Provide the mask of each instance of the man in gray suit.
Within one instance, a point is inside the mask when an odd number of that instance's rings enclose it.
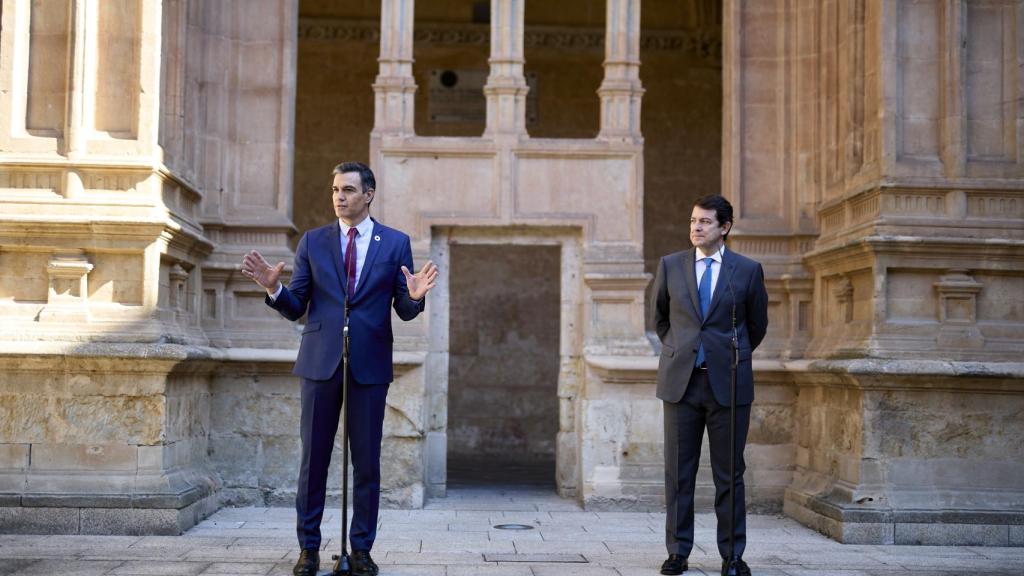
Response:
[[[751,354],[765,336],[767,325],[767,296],[762,265],[725,248],[725,240],[733,225],[733,206],[718,194],[696,200],[690,220],[690,239],[695,248],[662,257],[656,273],[653,308],[654,323],[662,346],[657,377],[657,395],[664,407],[666,503],[666,543],[669,557],[661,566],[661,574],[678,575],[687,569],[687,559],[694,543],[694,491],[704,429],[708,432],[715,493],[718,549],[723,559],[723,574],[728,564],[729,528],[729,437],[732,340],[737,339],[738,361],[736,384],[735,569],[740,576],[749,575],[751,571],[741,559],[745,545],[744,449],[754,393]]]

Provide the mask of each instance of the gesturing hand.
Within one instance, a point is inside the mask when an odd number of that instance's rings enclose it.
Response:
[[[259,252],[253,250],[246,254],[243,258],[241,271],[243,275],[253,280],[267,291],[271,295],[277,290],[281,273],[285,265],[285,262],[280,262],[274,266],[270,265]]]
[[[419,272],[414,275],[410,273],[407,267],[402,266],[401,270],[405,276],[410,297],[414,300],[421,300],[435,285],[438,274],[438,268],[429,260]]]

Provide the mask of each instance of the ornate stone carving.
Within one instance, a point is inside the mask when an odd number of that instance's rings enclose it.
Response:
[[[88,301],[87,275],[94,267],[81,250],[68,250],[55,253],[46,266],[49,279],[49,286],[47,304],[38,317],[40,321],[63,322],[79,322],[88,320]]]
[[[940,346],[953,348],[958,347],[980,348],[984,347],[984,339],[977,325],[977,298],[982,289],[983,285],[972,278],[965,269],[951,269],[934,284],[939,296],[938,317],[941,324],[937,339]]]
[[[643,31],[639,41],[639,48],[643,51],[667,51],[687,53],[706,66],[721,67],[722,39],[719,30],[694,28],[674,31],[652,30]],[[324,19],[320,18],[300,18],[297,37],[301,40],[316,41],[344,41],[376,43],[380,41],[379,23],[369,21]],[[605,31],[596,29],[531,26],[524,34],[524,47],[529,48],[553,48],[563,50],[600,50],[604,48]],[[417,23],[413,36],[414,42],[438,45],[463,45],[486,46],[490,45],[490,34],[488,26],[479,24],[431,23]]]
[[[853,320],[853,304],[854,287],[849,277],[845,275],[837,280],[832,289],[832,294],[836,303],[838,312],[837,318],[848,324]]]

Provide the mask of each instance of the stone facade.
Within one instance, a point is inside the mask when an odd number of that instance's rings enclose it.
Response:
[[[452,421],[464,391],[487,375],[473,372],[472,330],[542,330],[536,343],[516,342],[506,353],[535,352],[551,365],[534,373],[522,441],[555,458],[558,492],[593,509],[660,509],[662,502],[661,406],[654,396],[656,348],[647,333],[647,285],[658,256],[685,247],[685,224],[692,198],[719,190],[735,203],[738,219],[730,246],[765,263],[772,326],[755,362],[757,389],[748,447],[748,492],[753,510],[781,510],[843,542],[1008,544],[1024,520],[1024,460],[1017,440],[1024,431],[1024,3],[1020,0],[889,0],[754,2],[608,0],[600,10],[583,0],[556,3],[387,0],[345,3],[310,0],[137,0],[121,2],[3,0],[0,20],[0,177],[0,532],[177,533],[222,504],[287,503],[295,493],[298,389],[290,371],[299,332],[262,304],[262,293],[235,272],[241,253],[256,247],[273,260],[289,261],[297,232],[330,221],[325,176],[341,158],[368,159],[379,177],[373,216],[412,235],[415,261],[435,260],[446,279],[430,295],[426,315],[396,326],[396,380],[389,394],[384,451],[385,504],[416,507],[445,494],[447,457],[471,451],[480,423]],[[534,326],[512,311],[489,317],[474,276],[517,268],[512,247],[548,257],[532,294],[551,322]],[[430,119],[432,75],[447,70],[482,79],[481,93],[454,122]],[[497,399],[516,396],[517,375],[508,363],[492,381]],[[697,485],[701,506],[709,504],[712,490],[706,457]]]

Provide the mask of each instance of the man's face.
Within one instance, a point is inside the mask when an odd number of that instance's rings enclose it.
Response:
[[[375,191],[371,189],[363,193],[361,178],[358,172],[347,172],[340,174],[335,174],[332,186],[332,197],[336,216],[348,225],[359,224],[369,213],[369,207]]]
[[[693,245],[701,249],[706,255],[718,250],[724,242],[724,234],[728,233],[731,223],[719,224],[715,210],[705,209],[694,205],[690,221],[690,240]]]

